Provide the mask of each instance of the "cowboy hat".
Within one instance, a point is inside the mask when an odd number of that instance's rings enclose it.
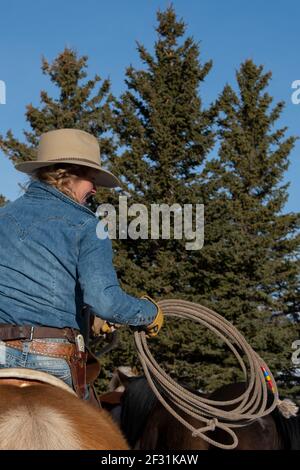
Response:
[[[80,165],[97,170],[95,181],[95,185],[106,187],[113,187],[120,186],[119,180],[110,172],[101,168],[100,153],[100,149],[98,141],[94,136],[84,131],[76,129],[60,129],[47,132],[41,135],[37,153],[37,160],[24,162],[16,164],[15,168],[20,171],[29,174],[40,168],[59,163],[66,163]]]

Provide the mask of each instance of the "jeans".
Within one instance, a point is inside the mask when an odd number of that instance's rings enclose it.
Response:
[[[25,368],[32,369],[48,373],[62,380],[73,389],[72,380],[70,368],[66,360],[61,358],[57,358],[30,353],[28,352],[30,347],[30,341],[23,341],[23,351],[5,345],[6,342],[0,341],[0,368]],[[68,343],[68,340],[57,338],[49,338],[41,340],[44,342],[62,342]]]

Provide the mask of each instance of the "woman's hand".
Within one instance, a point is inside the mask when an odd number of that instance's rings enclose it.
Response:
[[[122,325],[116,324],[112,324],[107,321],[95,316],[94,315],[93,323],[91,327],[94,336],[98,336],[111,333],[121,326]]]

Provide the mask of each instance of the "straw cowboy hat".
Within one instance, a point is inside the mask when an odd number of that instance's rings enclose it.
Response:
[[[47,132],[41,135],[37,155],[37,160],[20,163],[16,164],[16,169],[22,172],[29,174],[40,168],[59,163],[66,163],[80,165],[98,170],[96,174],[95,184],[99,186],[108,187],[113,187],[120,186],[120,181],[110,172],[101,168],[100,153],[100,149],[98,141],[94,136],[84,131],[76,129],[60,129]]]

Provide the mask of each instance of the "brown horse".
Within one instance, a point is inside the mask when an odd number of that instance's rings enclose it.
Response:
[[[111,406],[111,413],[122,429],[131,447],[137,449],[158,450],[211,450],[216,449],[199,437],[193,437],[191,432],[174,418],[161,404],[157,399],[148,384],[145,376],[131,378],[121,378],[125,386],[125,390],[122,395],[119,406]],[[300,449],[300,415],[286,419],[276,408],[270,415],[260,418],[249,425],[235,429],[238,439],[237,450],[255,450],[262,449],[266,450],[279,449]],[[241,395],[245,388],[245,383],[228,384],[220,388],[207,397],[213,400],[222,401],[228,401]],[[224,432],[218,429],[208,434],[209,437],[223,444],[231,444],[231,438]],[[196,427],[197,423],[189,418],[182,416]]]
[[[73,391],[62,381],[45,373],[23,369],[1,369],[0,374],[0,450],[7,450],[100,450],[126,450],[128,446],[125,439],[109,414],[104,410],[98,410],[91,405],[79,399]]]

